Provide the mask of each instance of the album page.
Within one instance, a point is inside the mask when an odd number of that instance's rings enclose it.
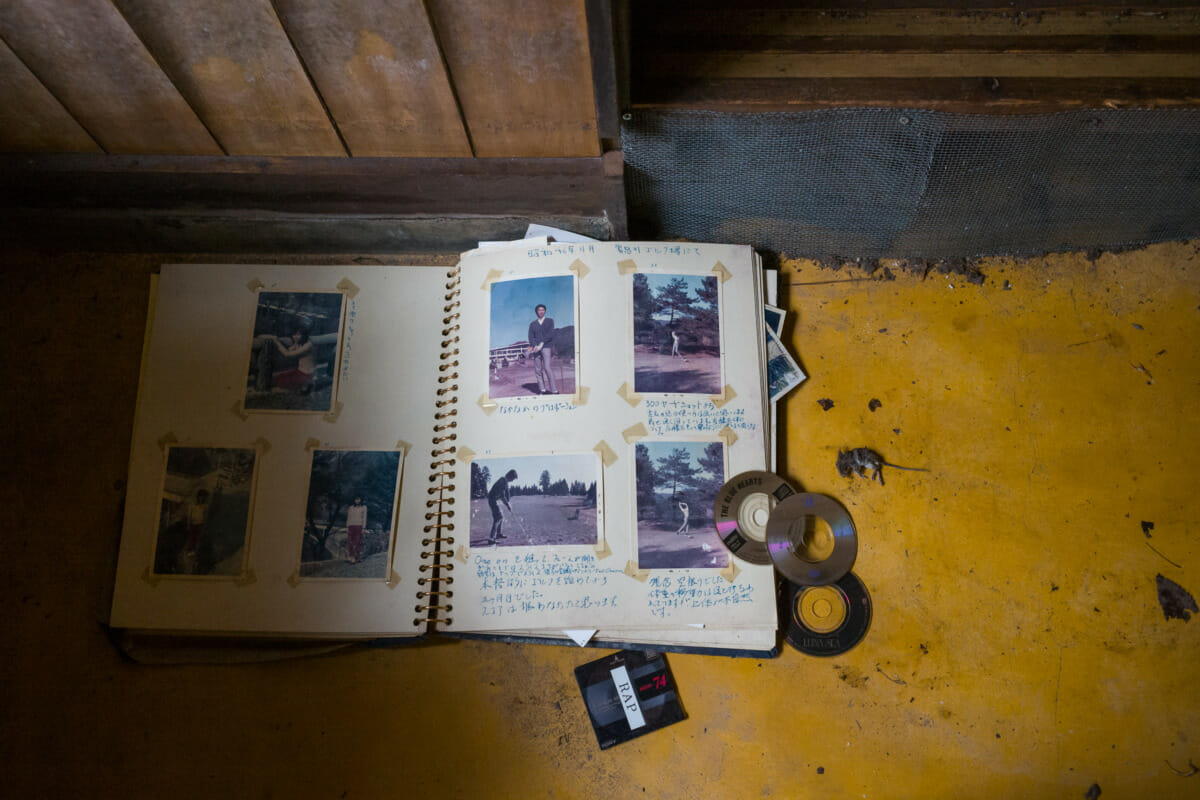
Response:
[[[147,335],[131,453],[127,500],[111,620],[113,626],[152,630],[328,636],[396,636],[423,633],[426,615],[415,611],[425,518],[447,269],[443,268],[352,266],[166,265],[157,281]]]
[[[459,415],[456,437],[454,593],[451,631],[548,631],[559,635],[567,628],[613,629],[648,642],[656,630],[757,628],[774,631],[776,618],[772,568],[738,561],[725,550],[713,526],[713,499],[728,477],[767,466],[763,388],[762,274],[749,247],[663,243],[581,243],[522,246],[466,254],[460,265]]]
[[[769,653],[777,645],[777,632],[774,626],[764,628],[740,626],[725,628],[693,623],[682,627],[654,629],[652,633],[654,645],[734,651],[758,655]],[[608,628],[598,630],[588,629],[556,632],[543,630],[535,631],[503,631],[505,635],[543,638],[585,644],[589,641],[612,642],[627,646],[647,643],[648,631]],[[764,401],[767,405],[766,436],[770,448],[769,471],[776,471],[777,438],[775,434],[776,402],[769,402],[764,392]],[[764,289],[768,310],[778,304],[779,277],[777,271],[763,269]],[[773,319],[769,311],[764,317],[767,328],[780,329],[781,319]],[[761,258],[755,253],[756,264],[761,264]]]

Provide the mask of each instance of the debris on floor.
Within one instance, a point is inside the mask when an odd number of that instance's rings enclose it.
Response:
[[[1193,612],[1200,612],[1195,600],[1191,594],[1178,584],[1158,573],[1156,579],[1158,598],[1166,619],[1178,618],[1188,622]]]

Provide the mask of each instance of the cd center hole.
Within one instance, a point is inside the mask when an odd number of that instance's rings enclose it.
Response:
[[[813,516],[806,516],[803,522],[803,532],[800,538],[797,555],[804,560],[810,562],[818,562],[827,560],[834,552],[834,536],[831,528],[823,519]]]
[[[822,598],[815,601],[812,609],[815,616],[819,618],[826,618],[833,612],[833,605],[826,599]]]
[[[761,527],[767,524],[769,517],[768,509],[762,508],[755,508],[752,513],[752,520],[755,525]]]

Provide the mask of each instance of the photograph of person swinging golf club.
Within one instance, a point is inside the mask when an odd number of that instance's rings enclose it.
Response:
[[[644,569],[687,568],[723,568],[729,564],[729,555],[715,529],[712,518],[715,499],[725,481],[725,455],[723,442],[669,441],[637,442],[635,449],[638,567]]]
[[[495,399],[544,395],[574,395],[576,388],[575,324],[575,277],[569,275],[526,278],[492,283],[490,288],[489,397]]]
[[[632,285],[634,352],[634,390],[641,393],[719,394],[722,390],[719,284],[716,276],[634,273]]]
[[[550,545],[594,545],[599,541],[598,504],[600,461],[595,453],[581,454],[491,457],[472,461],[470,467],[471,496],[469,533],[470,547]]]

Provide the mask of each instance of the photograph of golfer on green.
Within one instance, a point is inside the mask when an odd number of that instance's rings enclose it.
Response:
[[[599,540],[598,514],[599,458],[595,453],[480,458],[471,462],[470,547],[550,545],[595,545]]]

